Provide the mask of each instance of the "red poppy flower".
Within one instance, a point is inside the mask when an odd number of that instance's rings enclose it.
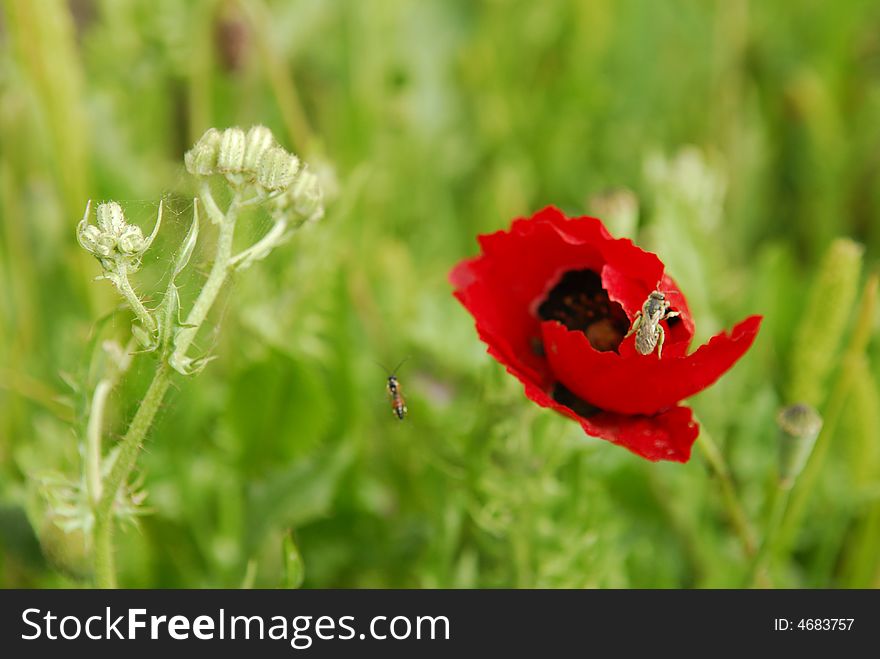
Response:
[[[482,255],[460,262],[449,275],[457,298],[475,318],[476,330],[491,354],[523,383],[528,398],[578,421],[587,434],[614,442],[649,460],[687,461],[699,431],[690,409],[677,403],[711,385],[747,351],[756,336],[762,318],[754,315],[737,324],[729,334],[721,333],[689,355],[687,350],[694,333],[694,324],[684,296],[657,256],[642,250],[627,239],[613,239],[600,220],[590,217],[568,218],[559,210],[550,206],[528,219],[516,219],[510,230],[479,236]],[[635,337],[624,338],[637,312],[654,289],[662,291],[678,316],[661,322],[666,334],[662,354],[639,355],[634,346]]]

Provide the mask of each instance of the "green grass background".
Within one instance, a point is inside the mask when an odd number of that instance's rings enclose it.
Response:
[[[127,338],[131,320],[74,237],[87,200],[120,199],[130,220],[150,229],[162,196],[170,212],[137,280],[139,290],[153,300],[191,217],[193,184],[181,156],[206,128],[263,123],[332,182],[325,219],[237,277],[211,317],[222,330],[203,334],[199,346],[217,357],[200,376],[176,380],[138,463],[150,513],[116,537],[121,585],[133,587],[276,587],[283,583],[282,538],[291,529],[305,563],[305,587],[716,587],[741,585],[748,563],[726,515],[716,482],[697,449],[689,465],[648,463],[527,402],[518,383],[488,356],[445,279],[453,263],[476,252],[475,236],[552,203],[575,215],[590,212],[592,196],[613,186],[633,189],[641,203],[638,227],[610,226],[658,253],[691,301],[699,342],[753,312],[767,317],[753,350],[715,386],[691,401],[726,457],[745,510],[761,536],[777,460],[776,411],[787,399],[800,355],[815,353],[832,367],[827,376],[807,370],[821,412],[844,367],[851,381],[790,551],[771,564],[776,585],[800,587],[875,587],[880,585],[880,415],[877,344],[843,359],[854,316],[855,280],[804,318],[812,285],[831,240],[844,235],[865,245],[861,282],[880,254],[880,6],[876,2],[616,1],[354,1],[4,0],[0,29],[0,586],[55,587],[89,583],[84,538],[55,528],[36,484],[41,474],[54,470],[76,477],[96,340]],[[152,374],[151,356],[141,354],[112,400],[108,445],[123,433]],[[409,357],[400,374],[411,412],[404,424],[394,420],[385,397],[383,368]],[[186,302],[197,292],[211,240],[208,230],[182,294]],[[825,337],[827,323],[841,326],[841,340]]]

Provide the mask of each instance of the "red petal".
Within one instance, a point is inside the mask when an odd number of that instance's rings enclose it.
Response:
[[[553,383],[547,360],[534,349],[541,346],[539,322],[526,309],[500,293],[494,281],[484,273],[488,266],[481,257],[462,262],[451,272],[450,279],[455,286],[464,285],[453,294],[474,317],[478,335],[489,347],[489,352],[501,363],[524,373],[531,379],[548,387]]]
[[[607,233],[599,220],[589,218],[579,226],[580,241],[562,234],[555,228],[562,223],[573,224],[557,209],[549,206],[530,219],[516,219],[509,232],[502,231],[478,237],[484,254],[459,263],[450,274],[450,281],[456,288],[455,295],[474,317],[480,338],[494,349],[493,355],[506,365],[525,371],[549,388],[552,383],[546,359],[535,351],[541,346],[540,322],[533,310],[567,270],[589,268],[599,273],[603,264],[601,252],[590,243],[607,239]]]
[[[678,406],[653,416],[633,416],[621,415],[608,412],[586,419],[580,419],[582,427],[588,434],[608,440],[629,450],[637,455],[652,461],[666,460],[685,463],[689,460],[692,446],[699,434],[699,425],[693,420],[691,408]]]
[[[510,372],[524,383],[526,396],[539,405],[552,409],[579,422],[586,433],[624,447],[636,454],[651,461],[667,460],[685,463],[689,460],[692,446],[699,433],[699,425],[693,420],[691,408],[675,407],[653,416],[615,414],[610,412],[602,412],[589,417],[582,417],[569,408],[557,402],[543,390],[508,367]]]
[[[599,352],[593,349],[583,332],[568,330],[557,322],[543,322],[542,328],[546,353],[554,375],[575,395],[602,409],[623,414],[654,414],[673,406],[680,401],[699,392],[713,383],[746,352],[754,340],[761,322],[761,316],[751,316],[735,326],[729,335],[721,332],[689,356],[669,357],[658,358],[656,354],[624,356],[611,352]]]

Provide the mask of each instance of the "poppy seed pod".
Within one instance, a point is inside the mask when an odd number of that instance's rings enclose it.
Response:
[[[781,487],[790,488],[803,469],[812,451],[823,424],[822,418],[814,408],[807,404],[800,403],[782,408],[777,415],[777,424],[780,430],[779,475]]]
[[[684,296],[657,256],[635,246],[629,239],[613,239],[600,220],[590,217],[568,218],[557,208],[549,207],[528,218],[516,219],[509,230],[478,237],[483,253],[458,264],[450,274],[455,296],[473,316],[479,336],[487,344],[489,353],[523,383],[528,399],[578,421],[587,434],[614,442],[647,459],[686,462],[700,430],[689,408],[678,403],[711,385],[748,350],[755,338],[762,318],[749,316],[727,333],[721,333],[689,355],[688,350],[695,325]],[[671,314],[651,319],[651,329],[665,339],[662,353],[638,354],[631,329],[651,293],[661,293]]]
[[[221,133],[217,130],[212,128],[207,130],[191,149],[184,156],[185,165],[188,172],[197,176],[210,176],[216,172],[221,139]]]
[[[271,131],[266,127],[261,125],[257,125],[250,128],[247,133],[245,141],[246,143],[243,164],[244,169],[251,172],[255,175],[259,167],[261,159],[267,151],[273,147],[277,146]]]
[[[217,158],[217,168],[224,173],[240,173],[243,167],[246,145],[246,139],[244,131],[236,126],[223,131],[220,141]]]
[[[276,191],[283,190],[291,185],[299,168],[299,159],[280,147],[274,147],[265,152],[260,162],[257,175],[257,183],[268,191]]]

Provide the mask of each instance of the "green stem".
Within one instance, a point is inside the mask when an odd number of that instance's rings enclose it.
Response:
[[[791,492],[791,486],[780,480],[771,495],[770,511],[764,531],[763,539],[752,561],[747,578],[746,586],[762,586],[771,585],[772,581],[767,573],[766,563],[778,538]]]
[[[258,567],[256,559],[251,558],[247,563],[245,573],[240,588],[243,590],[253,589],[257,574],[257,569]]]
[[[703,547],[694,525],[682,515],[677,506],[673,505],[675,499],[670,493],[653,465],[646,463],[643,467],[643,477],[646,482],[656,504],[675,535],[680,545],[686,562],[689,575],[686,579],[685,588],[693,587],[700,588],[707,573],[707,563]]]
[[[224,212],[220,209],[213,196],[209,183],[203,180],[200,185],[200,191],[199,195],[203,205],[208,213],[209,217],[214,224],[222,224],[226,216]]]
[[[235,227],[241,197],[236,193],[220,225],[216,256],[211,270],[203,288],[175,339],[175,349],[169,360],[172,364],[184,364],[186,359],[186,354],[200,327],[205,320],[230,271]],[[214,218],[216,206],[211,196],[203,193],[202,200],[210,215]]]
[[[731,522],[743,546],[743,549],[747,556],[754,556],[756,552],[755,534],[740,502],[727,464],[721,452],[710,435],[706,431],[702,423],[698,440],[709,465],[719,480],[723,501]]]
[[[144,439],[161,404],[170,383],[170,369],[166,362],[161,362],[147,391],[125,435],[118,446],[118,453],[111,469],[104,481],[103,493],[95,511],[94,549],[95,553],[95,573],[97,585],[102,588],[115,588],[115,578],[112,539],[113,505],[120,489],[124,484],[135,464]]]
[[[112,276],[111,280],[125,299],[147,331],[152,335],[157,331],[157,326],[155,320],[143,304],[132,287],[128,278],[128,274],[125,265],[120,262],[118,276]]]
[[[95,582],[98,588],[117,588],[112,537],[112,525],[113,521],[111,517],[96,517],[93,531]]]
[[[243,250],[230,259],[229,265],[230,269],[243,269],[248,267],[254,262],[264,258],[283,240],[287,227],[287,220],[280,219],[276,221],[270,230],[258,241],[248,248]]]
[[[92,400],[86,432],[86,450],[85,461],[86,483],[90,501],[93,507],[97,505],[102,495],[101,468],[101,433],[106,402],[108,396],[114,384],[108,377],[100,381],[96,387]]]
[[[99,515],[98,510],[104,492],[101,469],[101,438],[106,400],[121,376],[128,368],[131,362],[131,351],[134,345],[133,338],[108,368],[106,375],[98,382],[93,395],[86,432],[85,468],[87,492],[95,519],[95,526],[93,530],[95,553],[94,557],[96,582],[107,587],[115,587],[115,574],[112,550],[112,518]]]

